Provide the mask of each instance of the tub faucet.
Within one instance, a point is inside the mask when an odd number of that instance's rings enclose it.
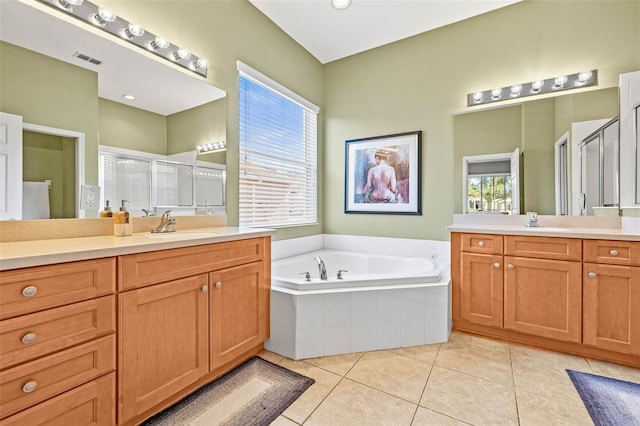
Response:
[[[326,267],[322,259],[318,256],[314,257],[318,265],[321,280],[327,280],[327,274]]]
[[[542,226],[538,223],[538,217],[537,219],[538,213],[536,212],[527,212],[528,220],[528,224],[525,226],[530,227],[538,227]]]
[[[170,210],[166,210],[162,215],[160,224],[155,228],[150,231],[153,233],[159,233],[176,232],[175,223],[176,225],[176,218],[170,218]]]

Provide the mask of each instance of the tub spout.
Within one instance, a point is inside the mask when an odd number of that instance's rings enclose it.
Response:
[[[314,257],[318,265],[321,280],[327,280],[327,274],[326,267],[322,259],[318,256]]]

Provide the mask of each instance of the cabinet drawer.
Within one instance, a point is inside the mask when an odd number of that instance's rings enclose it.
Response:
[[[467,252],[487,254],[503,254],[503,235],[479,234],[470,233],[472,234],[462,234],[461,242],[462,246],[462,251]]]
[[[582,258],[582,246],[581,239],[546,237],[524,236],[509,235],[505,237],[505,255],[550,259],[580,261]]]
[[[115,289],[116,267],[115,257],[94,260],[0,272],[0,319],[4,319],[85,300],[114,293]]]
[[[83,426],[87,425],[100,426],[112,426],[116,424],[115,413],[115,373],[111,373],[26,410],[0,421],[0,426],[22,426],[26,425],[33,426],[41,425],[54,426]]]
[[[587,262],[640,266],[640,242],[624,241],[592,240],[583,240],[584,257],[584,261]]]
[[[244,240],[160,251],[122,256],[118,257],[120,290],[127,290],[195,275],[229,267],[262,260],[265,252],[265,238],[256,238]]]
[[[105,335],[115,332],[115,296],[106,296],[101,298],[74,304],[12,319],[0,321],[0,369],[43,356],[90,340]]]
[[[115,335],[111,335],[13,368],[0,373],[0,418],[6,417],[66,391],[115,369]]]

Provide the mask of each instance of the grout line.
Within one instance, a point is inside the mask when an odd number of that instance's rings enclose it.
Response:
[[[515,381],[513,365],[513,361],[511,349],[511,344],[508,343],[509,359],[509,363],[510,367],[513,386],[513,392],[515,403],[516,413],[518,424],[521,424],[518,401],[517,392]]]

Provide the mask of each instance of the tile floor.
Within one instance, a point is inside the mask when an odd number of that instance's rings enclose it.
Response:
[[[491,340],[454,331],[448,343],[325,357],[295,361],[270,352],[261,354],[265,359],[315,379],[315,383],[274,422],[272,426],[321,425],[472,425],[589,425],[593,424],[565,369],[569,369],[603,375],[640,383],[640,370],[570,355],[540,350],[515,344]]]

